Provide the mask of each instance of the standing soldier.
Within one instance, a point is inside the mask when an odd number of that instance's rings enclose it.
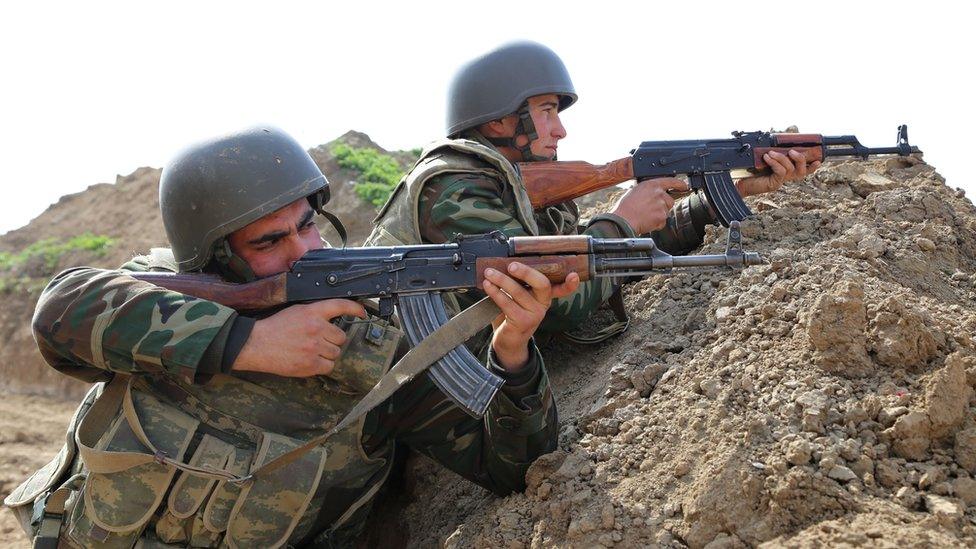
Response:
[[[506,381],[481,421],[464,414],[424,376],[419,376],[361,420],[279,468],[261,467],[331,428],[372,388],[401,351],[401,332],[371,316],[355,301],[336,299],[291,306],[262,318],[248,318],[216,303],[160,288],[127,275],[131,271],[160,270],[215,273],[229,281],[243,282],[285,271],[307,251],[324,245],[312,217],[329,199],[328,182],[300,145],[280,130],[256,128],[188,147],[163,170],[159,203],[172,250],[156,249],[114,271],[78,267],[59,274],[43,292],[33,319],[34,336],[47,363],[62,372],[96,384],[78,409],[61,453],[6,498],[39,546],[209,546],[270,547],[292,545],[347,546],[361,530],[374,498],[392,468],[396,441],[405,443],[467,478],[500,494],[524,489],[524,473],[535,458],[556,448],[557,418],[546,372],[531,336],[544,316],[551,296],[575,291],[578,279],[553,288],[542,274],[521,264],[507,274],[491,272],[484,288],[504,312],[495,331],[487,366]],[[343,314],[363,318],[345,332],[329,321]]]
[[[667,192],[688,190],[687,184],[679,179],[665,178],[640,182],[625,193],[610,211],[593,217],[585,227],[579,225],[579,211],[573,200],[533,211],[515,163],[555,160],[559,141],[567,135],[558,115],[578,98],[565,65],[551,49],[537,43],[519,42],[501,47],[464,65],[455,75],[448,94],[446,138],[429,144],[412,170],[404,177],[374,222],[376,226],[366,242],[375,245],[390,245],[446,242],[460,234],[476,234],[499,230],[511,236],[584,234],[606,238],[632,237],[650,232],[664,252],[685,254],[702,244],[706,225],[718,222],[704,198],[697,192],[675,202]],[[626,329],[626,314],[610,279],[602,278],[582,284],[577,292],[554,303],[541,329],[546,333],[559,333],[574,329],[613,294],[618,298],[613,305],[618,321],[591,337],[569,336],[579,342],[598,342]],[[807,165],[802,154],[791,151],[791,159],[774,151],[766,159],[775,172],[771,175],[739,181],[741,195],[778,189],[784,182],[804,177],[819,164]],[[456,295],[460,307],[470,306],[480,295]],[[485,340],[472,346],[484,348]]]

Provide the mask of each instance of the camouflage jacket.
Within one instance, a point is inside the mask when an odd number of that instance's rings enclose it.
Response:
[[[510,236],[587,234],[599,238],[634,237],[634,231],[624,219],[610,214],[597,215],[584,227],[580,226],[579,210],[572,200],[525,214],[528,197],[516,172],[508,161],[476,131],[470,131],[452,142],[436,142],[423,152],[412,172],[405,177],[375,220],[376,227],[367,242],[379,245],[447,242],[460,234],[479,234],[499,230]],[[675,254],[686,254],[702,243],[705,225],[714,221],[710,211],[696,194],[678,201],[672,211],[666,228],[651,235],[665,251]],[[613,294],[613,278],[598,278],[581,284],[575,293],[554,302],[540,330],[543,334],[568,331],[576,327]],[[470,305],[482,296],[475,291],[457,297],[462,307]],[[467,144],[469,151],[453,149],[457,144]]]
[[[293,379],[252,372],[220,373],[219,368],[202,368],[205,362],[219,356],[237,313],[223,306],[153,286],[123,275],[125,270],[146,270],[149,262],[137,259],[116,272],[85,268],[66,271],[54,279],[40,298],[32,326],[43,357],[58,370],[88,380],[110,379],[113,372],[131,375],[134,422],[118,409],[93,449],[104,452],[147,451],[132,427],[135,422],[164,455],[194,466],[206,466],[242,474],[319,434],[343,416],[382,375],[402,349],[400,332],[386,324],[353,324],[335,375]],[[520,374],[510,375],[483,420],[472,419],[454,405],[422,375],[357,424],[334,435],[324,446],[245,488],[196,476],[153,462],[115,472],[89,471],[62,535],[72,543],[129,546],[141,537],[172,544],[262,546],[316,542],[325,545],[354,537],[361,529],[377,491],[391,470],[396,442],[408,445],[465,477],[501,495],[523,489],[526,467],[538,456],[555,449],[557,421],[555,406],[541,358],[533,346],[529,365]],[[31,478],[14,493],[22,503],[27,492],[57,479]],[[382,329],[382,339],[363,337],[372,326]],[[490,356],[489,367],[505,376]]]

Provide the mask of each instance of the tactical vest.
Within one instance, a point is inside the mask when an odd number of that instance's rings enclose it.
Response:
[[[348,338],[333,375],[304,378],[288,378],[252,372],[215,376],[205,385],[194,385],[168,375],[117,375],[104,389],[98,384],[86,397],[70,424],[66,444],[54,459],[24,482],[5,499],[31,531],[52,543],[59,539],[64,545],[130,547],[140,541],[183,546],[277,547],[304,537],[323,518],[336,530],[370,503],[391,469],[394,448],[391,440],[367,456],[361,443],[369,416],[332,437],[327,444],[268,474],[237,484],[226,477],[245,477],[269,461],[321,433],[340,419],[380,378],[392,362],[402,333],[390,326],[371,322],[349,324]]]
[[[424,184],[432,178],[444,174],[452,173],[481,175],[497,179],[513,192],[516,204],[516,218],[530,235],[539,235],[539,229],[528,195],[514,165],[496,150],[477,141],[469,139],[446,139],[432,142],[422,151],[420,159],[398,184],[391,195],[374,220],[374,229],[366,241],[366,245],[389,246],[421,243],[422,239],[417,213],[419,206],[420,194]]]

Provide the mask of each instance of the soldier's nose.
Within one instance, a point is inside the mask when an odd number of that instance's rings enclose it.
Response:
[[[290,270],[295,263],[311,249],[305,242],[300,239],[296,239],[290,248],[288,266]]]

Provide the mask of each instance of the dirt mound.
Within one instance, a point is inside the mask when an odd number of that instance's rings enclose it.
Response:
[[[541,458],[528,472],[526,493],[499,499],[464,483],[420,457],[412,458],[405,477],[411,503],[399,513],[385,506],[379,519],[409,531],[409,546],[487,547],[596,546],[679,546],[702,547],[871,545],[973,545],[976,541],[976,401],[976,353],[972,337],[976,323],[976,210],[960,191],[951,190],[933,169],[914,158],[827,165],[807,181],[751,202],[758,215],[743,226],[745,248],[762,253],[769,263],[736,274],[705,271],[653,276],[628,287],[626,300],[636,319],[628,333],[595,350],[555,346],[545,351],[563,422],[559,452]],[[704,253],[723,249],[724,230],[710,231]]]
[[[9,271],[0,270],[0,294],[3,298],[0,318],[0,391],[81,397],[87,386],[46,367],[36,350],[30,330],[30,320],[40,291],[54,274],[70,266],[87,265],[105,268],[117,267],[133,256],[156,246],[165,246],[167,241],[159,213],[158,190],[161,169],[143,167],[126,176],[118,176],[114,184],[96,184],[81,192],[63,197],[25,227],[0,235],[0,252],[17,253],[34,243],[47,239],[63,242],[83,233],[108,236],[115,241],[102,256],[79,250],[63,253],[52,266],[40,261],[28,262]],[[330,208],[345,224],[351,245],[360,244],[368,235],[375,208],[358,197],[352,188],[357,175],[354,171],[339,169],[330,150],[335,143],[345,143],[354,147],[372,148],[395,157],[404,169],[408,169],[416,158],[411,152],[387,152],[362,133],[350,132],[329,143],[313,149],[309,152],[333,185]],[[328,240],[338,243],[338,239],[327,221],[320,219],[319,224]],[[12,286],[4,284],[4,280],[19,281]]]

